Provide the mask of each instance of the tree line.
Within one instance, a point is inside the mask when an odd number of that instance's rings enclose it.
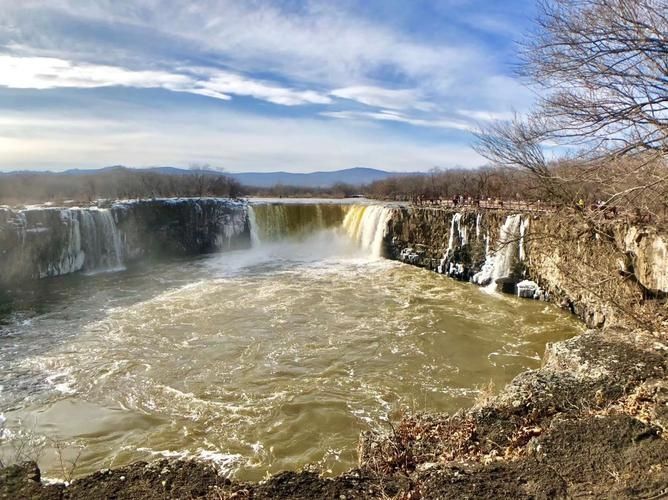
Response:
[[[98,199],[137,199],[175,197],[200,197],[211,196],[236,198],[245,194],[244,189],[239,182],[221,172],[205,167],[196,167],[184,173],[168,173],[157,171],[138,170],[122,167],[116,167],[97,171],[64,174],[20,172],[0,175],[0,204],[13,205],[49,202],[64,202],[70,200],[76,202],[91,202]]]

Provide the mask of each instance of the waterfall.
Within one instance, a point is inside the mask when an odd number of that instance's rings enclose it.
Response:
[[[451,221],[448,243],[447,249],[442,258],[438,267],[438,272],[442,274],[446,273],[449,271],[446,267],[448,260],[453,256],[455,245],[455,230],[456,230],[461,242],[461,246],[467,244],[467,227],[462,227],[461,223],[462,213],[455,213]]]
[[[250,205],[247,208],[241,211],[230,213],[218,213],[215,217],[216,221],[215,228],[216,233],[214,239],[214,247],[216,251],[228,251],[233,249],[238,238],[241,235],[249,228],[253,231],[250,222],[251,215],[249,211]],[[253,246],[253,236],[251,231],[251,246]]]
[[[526,259],[525,240],[526,231],[528,227],[529,223],[529,219],[528,217],[521,221],[520,226],[519,253],[519,257],[520,261],[524,261]]]
[[[17,283],[24,279],[46,278],[82,271],[89,273],[124,269],[124,263],[150,257],[193,255],[249,247],[249,216],[245,202],[211,198],[187,199],[159,199],[115,202],[109,208],[89,207],[67,207],[35,206],[24,209],[0,208],[0,283]],[[340,208],[336,226],[341,224],[344,210]],[[316,213],[315,219],[325,221],[327,217]]]
[[[270,204],[258,204],[249,207],[249,221],[251,225],[251,237],[255,238],[252,243],[280,240],[286,238],[300,239],[318,230],[340,227],[346,214],[346,207],[338,204],[303,204],[297,203],[287,204],[268,203]]]
[[[486,259],[480,272],[476,273],[473,278],[473,282],[483,286],[488,286],[490,290],[495,290],[497,280],[511,276],[518,253],[520,258],[524,258],[524,253],[522,239],[527,225],[523,223],[520,214],[507,216],[500,230],[495,252],[487,251]]]
[[[89,209],[79,211],[80,219],[81,244],[85,257],[83,269],[87,272],[115,271],[124,269],[123,262],[123,253],[121,237],[110,210],[106,209]]]
[[[391,216],[391,209],[377,205],[371,205],[367,206],[351,206],[348,211],[343,221],[343,228],[352,240],[356,242],[364,249],[370,251],[373,257],[382,257],[383,253],[383,240],[386,233],[388,221]]]
[[[299,239],[318,231],[336,229],[342,232],[360,247],[368,251],[375,257],[381,257],[383,253],[383,242],[392,209],[377,205],[306,204],[261,204],[249,205],[248,212],[252,246],[256,247],[266,242],[288,239]]]
[[[252,205],[248,205],[248,218],[250,229],[251,247],[258,247],[261,243],[261,241],[258,232],[257,221],[255,211]]]
[[[76,212],[68,209],[59,210],[58,218],[63,230],[58,233],[62,241],[59,248],[53,248],[53,256],[40,263],[39,278],[44,277],[62,275],[78,271],[83,268],[85,260],[85,255],[82,249],[82,244],[79,221],[76,216]],[[37,238],[49,232],[49,227],[44,225],[25,230],[30,237]],[[45,214],[50,214],[54,212],[45,212]]]
[[[494,263],[493,282],[495,283],[497,279],[508,277],[512,274],[512,267],[515,261],[515,257],[519,244],[514,243],[518,241],[519,228],[521,223],[521,217],[518,213],[507,217],[500,231],[498,244]]]
[[[19,213],[22,228],[21,245],[30,247],[34,253],[38,270],[37,274],[40,278],[63,275],[83,270],[87,272],[108,271],[124,269],[122,262],[123,255],[121,238],[110,210],[93,208],[88,209],[70,208],[62,209],[38,208]]]

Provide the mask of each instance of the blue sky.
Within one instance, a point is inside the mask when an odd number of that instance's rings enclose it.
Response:
[[[470,149],[472,131],[479,123],[528,109],[534,97],[514,76],[516,42],[529,29],[535,6],[533,1],[451,0],[345,0],[329,1],[265,0],[0,0],[0,170],[98,167],[116,164],[138,166],[209,164],[232,171],[313,171],[365,166],[397,171],[423,171],[433,167],[476,166],[485,162]]]

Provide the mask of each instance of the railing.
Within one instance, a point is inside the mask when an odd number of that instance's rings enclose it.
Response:
[[[410,200],[413,205],[424,207],[445,207],[454,209],[463,208],[494,210],[504,210],[530,212],[579,212],[592,219],[615,220],[623,220],[628,223],[655,224],[664,224],[668,219],[668,213],[663,215],[647,212],[643,212],[638,209],[626,209],[595,204],[585,205],[571,205],[548,203],[542,201],[510,200],[477,200],[468,198],[458,199],[435,199],[419,198]]]
[[[460,200],[424,199],[410,200],[414,205],[455,208],[463,207],[472,208],[482,208],[490,210],[506,210],[529,211],[556,211],[559,207],[558,205],[537,201],[509,200],[480,200],[466,199]]]

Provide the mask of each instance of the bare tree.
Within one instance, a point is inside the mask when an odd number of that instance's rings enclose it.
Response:
[[[519,71],[542,95],[535,110],[526,117],[491,125],[480,131],[475,149],[495,164],[523,168],[536,177],[548,196],[563,204],[576,204],[581,210],[588,194],[595,193],[600,206],[628,209],[657,216],[665,213],[665,200],[668,193],[668,166],[665,161],[668,150],[668,0],[544,0],[537,23],[538,29],[524,45],[524,62]],[[552,154],[548,161],[545,152],[549,147]]]
[[[546,0],[541,3],[541,14],[538,19],[538,32],[525,43],[522,73],[546,92],[538,109],[551,138],[584,145],[588,153],[605,155],[652,151],[667,153],[668,115],[668,5],[667,0]]]

